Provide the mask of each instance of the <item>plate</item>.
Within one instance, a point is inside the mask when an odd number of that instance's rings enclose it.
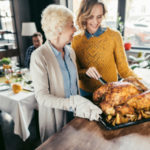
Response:
[[[9,85],[5,84],[1,84],[0,87],[0,91],[4,91],[9,89],[11,87]]]
[[[23,86],[23,89],[29,91],[34,92],[34,89],[32,85],[25,85],[27,86]]]
[[[110,130],[114,130],[126,127],[130,126],[135,125],[149,121],[150,121],[150,118],[138,120],[133,122],[130,122],[126,123],[113,126],[113,125],[108,123],[104,118],[104,117],[103,113],[101,116],[100,114],[99,123],[101,124],[106,128],[104,129]]]

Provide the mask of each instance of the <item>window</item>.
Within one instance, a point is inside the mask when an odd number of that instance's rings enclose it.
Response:
[[[12,1],[10,0],[0,0],[0,46],[6,45],[12,48],[16,48],[16,35],[14,25],[14,17],[12,13]]]
[[[118,0],[105,0],[106,9],[109,10],[105,17],[103,21],[103,26],[109,26],[111,28],[116,29],[117,27],[117,12]],[[73,0],[73,11],[76,15],[77,14],[79,6],[81,2],[81,0]]]
[[[150,50],[150,11],[149,7],[150,3],[150,0],[106,0],[102,0],[105,2],[106,8],[108,11],[104,20],[103,23],[104,26],[107,26],[111,28],[116,29],[118,28],[118,23],[123,22],[123,29],[122,34],[124,37],[124,41],[128,41],[131,42],[132,46],[132,48],[138,49],[142,49],[142,50],[146,49]],[[72,7],[74,12],[77,13],[81,0],[73,0],[72,3],[73,7]],[[118,20],[121,16],[121,20],[119,22]]]
[[[118,28],[117,27],[117,14],[118,6],[117,8],[118,4],[118,0],[107,0],[103,1],[105,2],[106,9],[107,11],[106,16],[103,21],[103,23],[104,25],[114,29]]]
[[[150,11],[149,7],[150,5],[150,1],[148,0],[127,0],[126,7],[125,19],[126,17],[125,26],[125,37],[131,41],[133,46],[136,47],[149,47],[150,49]]]

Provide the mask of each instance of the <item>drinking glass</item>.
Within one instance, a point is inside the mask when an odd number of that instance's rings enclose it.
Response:
[[[12,74],[12,70],[10,65],[5,65],[4,63],[3,68],[5,76],[6,79],[9,80],[10,80]]]
[[[10,80],[12,73],[10,68],[8,69],[4,69],[5,78],[8,80]]]

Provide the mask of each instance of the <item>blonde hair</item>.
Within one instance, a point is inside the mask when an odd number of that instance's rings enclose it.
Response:
[[[64,6],[60,5],[56,5],[52,4],[54,5],[49,5],[43,10],[41,18],[42,17],[41,21],[42,27],[42,28],[46,37],[46,39],[50,40],[53,39],[57,38],[60,32],[62,32],[62,31],[69,21],[73,21],[73,13],[69,9]]]
[[[104,4],[102,0],[82,0],[82,2],[81,2],[77,17],[76,22],[76,23],[78,26],[80,30],[85,30],[86,24],[87,19],[90,17],[91,13],[92,10],[95,5],[100,4],[102,6],[103,10],[103,15],[104,17],[107,11]]]

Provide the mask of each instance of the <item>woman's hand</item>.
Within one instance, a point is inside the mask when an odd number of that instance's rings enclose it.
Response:
[[[86,75],[91,78],[93,78],[97,80],[101,77],[101,76],[95,67],[91,67],[87,69],[89,70],[86,71]]]
[[[92,121],[93,120],[98,121],[100,117],[100,114],[102,114],[102,110],[97,106],[94,104],[89,100],[79,95],[74,95],[76,96],[71,96],[70,99],[70,104],[72,104],[72,107],[74,111],[74,115],[78,117],[85,118],[86,118]]]

